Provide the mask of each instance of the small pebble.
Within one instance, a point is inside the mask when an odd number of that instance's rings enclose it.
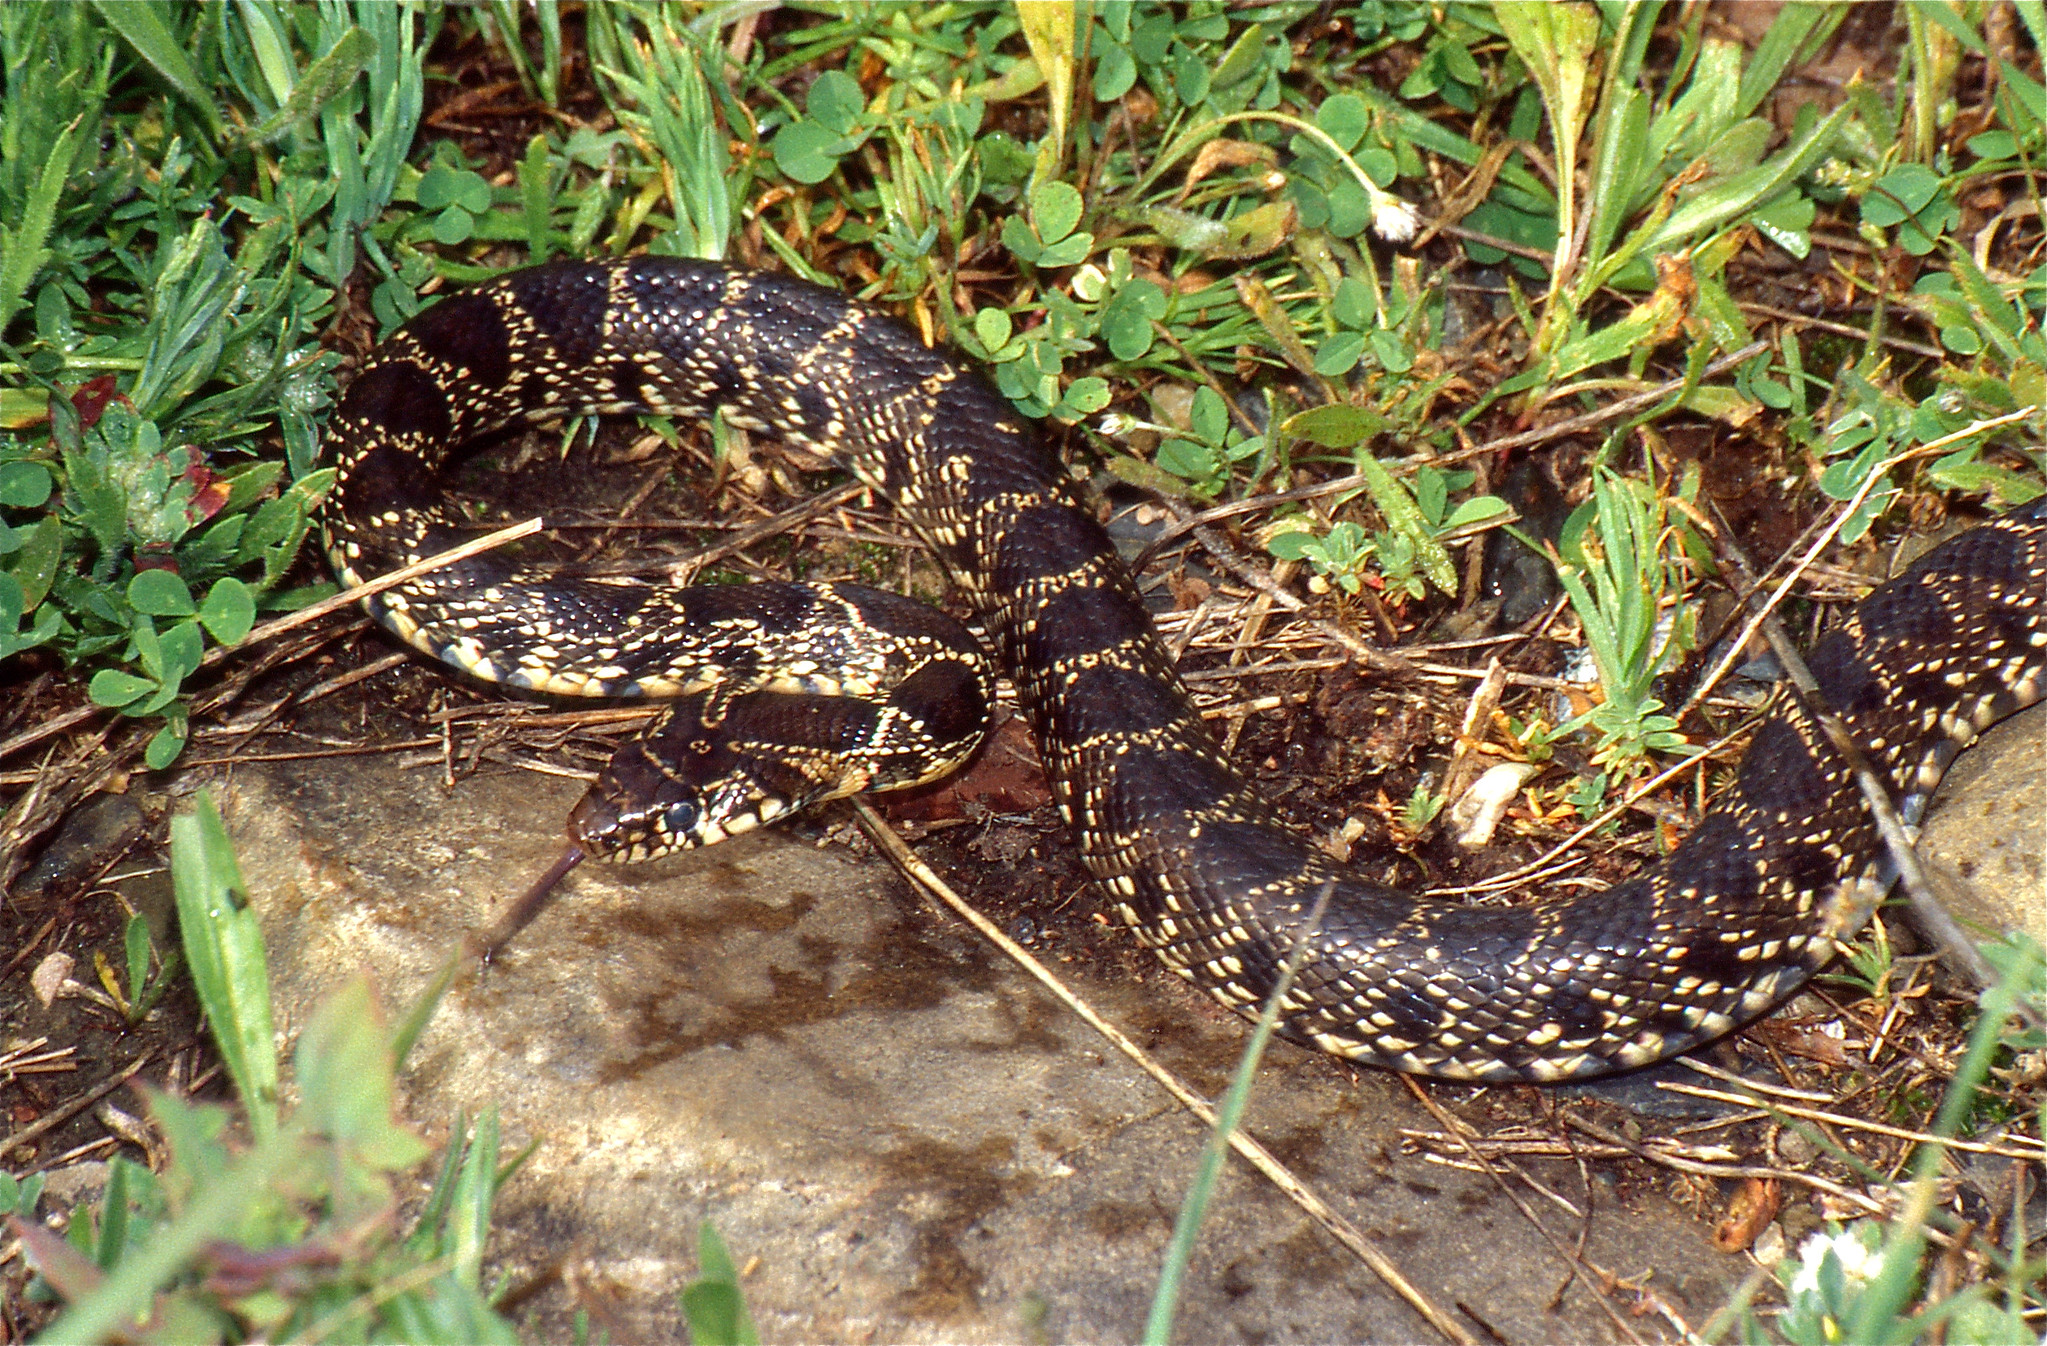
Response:
[[[46,1008],[50,1007],[64,985],[68,981],[75,966],[75,960],[71,955],[61,952],[55,952],[48,955],[38,963],[30,977],[31,986],[40,1003]]]
[[[1818,1155],[1818,1147],[1802,1133],[1788,1128],[1779,1133],[1776,1147],[1779,1156],[1785,1164],[1793,1166],[1805,1165]]]

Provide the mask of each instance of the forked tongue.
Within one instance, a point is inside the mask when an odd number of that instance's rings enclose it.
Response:
[[[490,929],[480,936],[470,936],[468,948],[486,965],[549,904],[560,881],[585,858],[585,852],[579,847],[571,843],[539,879],[503,913]]]

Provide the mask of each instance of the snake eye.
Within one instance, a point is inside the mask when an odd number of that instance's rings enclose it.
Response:
[[[661,831],[674,842],[686,844],[695,840],[702,816],[702,810],[696,800],[683,800],[669,805],[662,816]]]

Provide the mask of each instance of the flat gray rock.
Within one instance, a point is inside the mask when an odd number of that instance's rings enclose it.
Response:
[[[2037,706],[1997,724],[1954,765],[1917,844],[1942,900],[1956,917],[1986,935],[2021,929],[2047,945],[2047,706]]]
[[[680,1338],[675,1294],[693,1275],[698,1224],[711,1220],[746,1271],[743,1290],[766,1338],[778,1341],[1123,1341],[1140,1335],[1163,1249],[1204,1136],[1164,1093],[955,918],[930,906],[882,863],[773,832],[634,870],[586,866],[492,969],[458,981],[413,1055],[407,1111],[428,1132],[495,1105],[510,1144],[540,1147],[502,1194],[495,1265],[519,1278],[559,1263],[578,1294],[547,1288],[518,1310],[535,1339],[565,1339],[579,1302],[620,1342]],[[490,769],[446,792],[436,774],[368,758],[238,767],[222,802],[269,944],[281,1017],[288,1030],[329,987],[367,968],[391,1007],[409,1003],[453,946],[554,858],[575,784]],[[1276,1043],[1263,1070],[1248,1127],[1382,1247],[1449,1313],[1464,1307],[1511,1343],[1614,1340],[1613,1325],[1580,1287],[1555,1296],[1566,1266],[1487,1179],[1399,1152],[1399,1126],[1435,1127],[1397,1080]],[[1193,1261],[1176,1337],[1181,1341],[1435,1339],[1424,1321],[1271,1187],[1232,1160]],[[1648,1287],[1695,1326],[1723,1302],[1746,1262],[1712,1250],[1706,1228],[1653,1193],[1621,1192],[1595,1179],[1589,1258]],[[1108,974],[1084,957],[1067,966],[1080,992],[1205,1091],[1219,1091],[1245,1035],[1243,1025],[1177,985]],[[1567,1246],[1580,1222],[1543,1198],[1523,1193]],[[1536,1167],[1561,1195],[1583,1203],[1574,1168]],[[1471,1090],[1447,1091],[1462,1113],[1482,1121],[1490,1104]]]

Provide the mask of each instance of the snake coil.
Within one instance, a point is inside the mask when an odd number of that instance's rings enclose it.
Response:
[[[979,376],[879,312],[812,284],[705,263],[649,257],[615,263],[547,263],[442,301],[381,344],[340,404],[327,434],[342,472],[325,521],[328,555],[348,583],[384,574],[459,540],[434,478],[453,447],[510,424],[589,412],[712,415],[834,455],[882,493],[940,558],[981,617],[1033,723],[1058,807],[1109,905],[1166,964],[1235,1009],[1256,1011],[1327,881],[1335,891],[1285,1008],[1284,1031],[1349,1059],[1453,1079],[1548,1081],[1625,1069],[1678,1053],[1754,1018],[1796,988],[1862,925],[1887,885],[1879,840],[1842,757],[1796,709],[1782,707],[1758,732],[1733,784],[1685,844],[1641,876],[1607,890],[1500,908],[1433,901],[1363,880],[1287,827],[1228,763],[1195,710],[1127,572],[1092,514],[1075,503],[1056,457]],[[685,696],[673,742],[629,748],[579,812],[579,827],[640,829],[616,848],[627,857],[680,845],[674,789],[715,787],[734,756],[699,733],[767,696],[762,721],[824,723],[787,767],[759,766],[751,796],[767,816],[794,799],[934,773],[976,738],[992,684],[964,632],[865,590],[683,590],[621,579],[568,579],[486,555],[421,577],[368,600],[377,620],[419,649],[480,677],[563,693]],[[1824,693],[1912,814],[1957,752],[1993,721],[2041,697],[2047,674],[2047,501],[1952,539],[1867,597],[1809,656]],[[849,775],[816,767],[821,740],[855,753]],[[902,639],[901,653],[875,654],[868,633]],[[853,672],[826,665],[839,646],[852,649]],[[851,693],[851,712],[823,708],[833,692]]]

